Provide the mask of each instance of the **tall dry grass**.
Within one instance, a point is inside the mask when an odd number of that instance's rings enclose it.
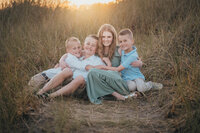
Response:
[[[0,52],[0,126],[0,130],[10,132],[17,129],[18,124],[23,118],[32,108],[36,108],[38,102],[31,94],[27,92],[27,83],[31,76],[41,71],[52,67],[64,52],[64,41],[71,36],[78,36],[82,42],[86,35],[97,32],[98,28],[105,23],[111,23],[118,31],[122,28],[128,27],[133,31],[139,55],[142,57],[144,63],[143,72],[148,80],[162,82],[165,86],[169,87],[173,94],[173,100],[169,101],[171,106],[169,113],[173,116],[184,113],[181,118],[181,122],[177,123],[177,131],[194,131],[199,131],[199,99],[200,92],[199,88],[200,84],[200,30],[200,2],[196,0],[124,0],[116,4],[105,5],[97,4],[92,6],[88,9],[82,8],[78,10],[72,10],[68,8],[64,8],[59,6],[49,7],[49,3],[43,3],[41,7],[39,3],[33,0],[26,0],[11,3],[10,5],[2,5],[3,9],[0,10],[0,43],[1,47]]]

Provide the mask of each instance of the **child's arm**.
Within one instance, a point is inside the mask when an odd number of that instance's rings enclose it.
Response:
[[[102,59],[105,63],[107,66],[111,66],[112,65],[110,59],[107,57],[103,57]]]
[[[104,69],[107,70],[118,71],[119,72],[123,70],[124,68],[125,70],[125,67],[121,65],[117,67],[113,67],[105,66]]]
[[[133,56],[129,56],[120,66],[116,67],[110,67],[106,66],[105,69],[108,70],[118,71],[119,72],[125,69],[126,68],[130,67],[128,66],[130,65],[136,61],[137,62],[135,64],[139,65],[137,61],[138,61],[136,56],[132,55]]]
[[[59,68],[60,66],[62,70],[63,69],[67,67],[69,67],[67,63],[66,65],[65,59],[67,58],[67,54],[65,54],[60,58],[59,63]]]
[[[143,61],[142,63],[141,58],[137,58],[139,59],[131,63],[131,66],[136,67],[137,67],[141,68],[143,64]]]
[[[95,66],[91,65],[87,65],[85,68],[86,71],[88,71],[93,68],[99,69],[106,70],[105,66],[103,65],[97,65]]]
[[[90,70],[92,68],[100,69],[104,70],[108,70],[117,71],[119,72],[123,70],[124,69],[126,68],[121,65],[117,67],[114,67],[101,65],[91,66],[93,65],[88,65],[85,67],[86,71]]]
[[[131,66],[136,67],[137,67],[141,68],[143,64],[144,63],[140,60],[142,59],[138,57],[138,60],[131,63]],[[121,52],[122,52],[121,48],[118,48],[118,52],[120,55],[121,57]]]
[[[100,69],[106,70],[105,69],[105,65],[100,58],[97,58],[96,60],[90,63],[86,64],[84,68],[85,68],[86,72],[87,71],[93,68]]]

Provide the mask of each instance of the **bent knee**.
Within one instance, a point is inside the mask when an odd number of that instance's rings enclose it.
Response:
[[[71,69],[70,68],[65,68],[62,72],[61,71],[62,75],[66,77],[67,75],[67,77],[70,76],[70,77],[73,76],[73,73]]]
[[[140,92],[145,92],[146,90],[144,85],[139,85],[141,86],[137,86],[137,90]]]
[[[83,76],[79,76],[74,79],[77,81],[77,82],[83,84],[81,83],[85,83],[85,80]]]
[[[128,89],[131,91],[136,91],[137,87],[135,82],[133,81],[128,80],[127,83]]]
[[[81,81],[85,81],[84,77],[82,76],[78,76],[77,79]]]

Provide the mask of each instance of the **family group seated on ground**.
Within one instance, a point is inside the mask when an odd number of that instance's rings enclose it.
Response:
[[[118,100],[124,100],[133,97],[137,97],[137,92],[144,92],[152,89],[155,90],[159,90],[163,88],[163,84],[150,81],[145,83],[145,78],[140,69],[142,66],[142,62],[138,56],[137,49],[134,45],[134,40],[132,31],[129,29],[122,29],[118,34],[113,26],[109,24],[103,24],[99,29],[98,33],[89,35],[86,37],[82,48],[80,40],[76,37],[71,37],[65,41],[66,52],[61,58],[54,68],[49,69],[37,74],[32,77],[28,84],[30,90],[34,93],[40,98],[53,98],[59,96],[68,96],[73,94],[80,95],[86,95],[90,101],[95,104],[101,104],[103,97],[109,96],[109,95],[113,96]],[[57,87],[61,85],[63,87]]]

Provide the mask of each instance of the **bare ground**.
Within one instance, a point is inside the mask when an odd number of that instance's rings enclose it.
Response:
[[[31,116],[26,124],[26,128],[27,128],[29,132],[39,133],[48,132],[81,132],[86,133],[90,132],[105,133],[114,133],[118,132],[129,133],[149,133],[156,132],[154,133],[165,132],[174,132],[170,120],[167,116],[171,100],[170,88],[165,87],[162,91],[150,91],[144,94],[145,96],[134,98],[124,101],[112,101],[104,100],[102,105],[96,105],[92,104],[88,101],[74,98],[70,97],[66,98],[66,97],[55,99],[49,102],[43,102],[38,110],[34,110],[28,115],[32,115]]]

